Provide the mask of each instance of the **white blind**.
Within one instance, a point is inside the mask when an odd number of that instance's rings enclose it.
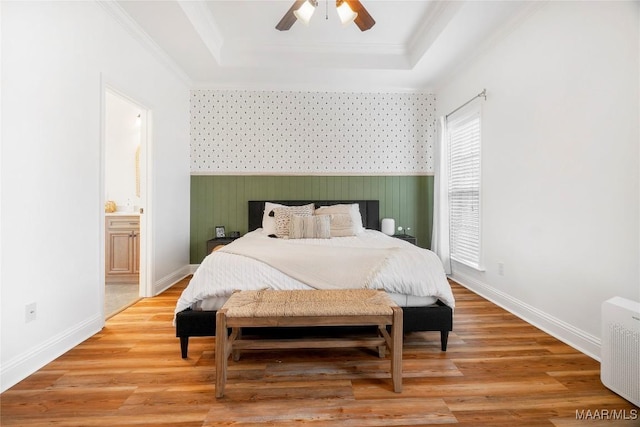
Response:
[[[476,268],[480,268],[481,241],[480,236],[480,116],[479,108],[473,111],[460,114],[448,122],[449,150],[449,178],[450,242],[451,258]]]

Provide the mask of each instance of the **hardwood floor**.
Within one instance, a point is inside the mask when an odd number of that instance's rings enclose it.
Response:
[[[392,391],[387,360],[378,358],[372,349],[344,349],[313,351],[272,351],[247,353],[237,363],[230,360],[225,398],[215,399],[214,338],[191,338],[188,359],[182,360],[172,321],[174,305],[188,280],[184,280],[158,297],[142,300],[108,320],[102,331],[0,395],[0,425],[5,426],[184,426],[249,425],[392,426],[454,424],[460,426],[639,426],[638,409],[603,386],[599,378],[599,363],[584,355],[456,284],[452,284],[457,304],[447,352],[440,352],[439,333],[413,333],[404,338],[403,391],[400,395]]]

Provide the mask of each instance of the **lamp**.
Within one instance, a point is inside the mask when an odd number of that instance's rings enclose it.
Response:
[[[301,7],[293,12],[297,19],[301,20],[305,25],[309,25],[310,20],[317,6],[317,0],[306,0]]]
[[[358,14],[353,11],[349,6],[347,2],[343,0],[337,0],[336,2],[337,12],[342,24],[346,26],[355,20]]]
[[[381,232],[385,234],[391,236],[395,234],[395,220],[392,218],[383,218],[381,222]]]

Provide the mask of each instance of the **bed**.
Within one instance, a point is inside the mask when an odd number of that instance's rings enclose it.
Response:
[[[182,358],[187,358],[189,337],[215,336],[217,311],[234,290],[277,289],[315,289],[342,287],[369,287],[386,290],[403,309],[403,332],[432,331],[440,332],[441,350],[446,352],[448,333],[452,330],[454,299],[439,259],[430,251],[416,247],[405,241],[384,235],[379,232],[379,202],[375,200],[337,201],[248,201],[248,233],[222,249],[211,253],[202,262],[176,304],[175,315],[176,335],[180,340]],[[286,217],[291,221],[286,224],[274,223]],[[296,214],[311,209],[316,215]],[[328,238],[319,238],[313,233],[319,233]],[[280,233],[292,232],[291,238]],[[325,262],[331,262],[332,268],[327,268]]]

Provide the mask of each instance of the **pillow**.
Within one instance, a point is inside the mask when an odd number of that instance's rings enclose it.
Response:
[[[340,204],[328,206],[322,206],[315,210],[315,215],[332,215],[331,225],[332,237],[336,237],[355,235],[364,231],[362,219],[359,209],[359,204],[355,203],[356,204]],[[347,225],[346,220],[342,215],[348,215],[351,219],[350,229],[346,229]],[[333,229],[340,230],[341,236],[335,234],[339,232]]]
[[[270,202],[265,202],[265,206],[263,216],[262,224],[263,232],[268,235],[276,235],[276,224],[274,215],[270,215],[275,208],[280,207],[284,207],[284,205]]]
[[[324,215],[320,215],[330,217],[330,231],[331,237],[341,237],[352,236],[356,235],[355,228],[351,214],[345,214],[335,213],[337,214]]]
[[[331,219],[329,215],[321,215],[305,216],[293,215],[290,220],[289,231],[289,239],[318,238],[325,239],[331,237],[331,231],[330,227]]]
[[[292,215],[307,216],[313,216],[315,206],[313,203],[308,205],[298,206],[287,206],[277,207],[273,209],[275,217],[275,222],[276,226],[275,235],[280,238],[289,237],[289,229],[290,219]]]

